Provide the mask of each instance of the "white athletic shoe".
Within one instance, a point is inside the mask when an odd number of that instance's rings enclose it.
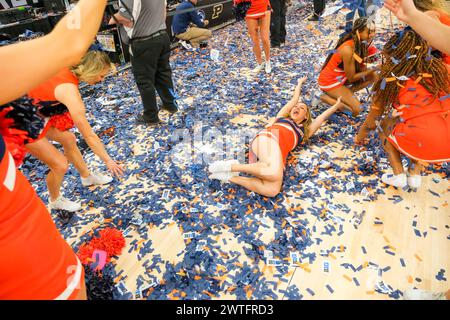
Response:
[[[49,205],[50,209],[63,210],[65,210],[71,212],[75,212],[80,210],[82,205],[78,204],[80,203],[74,202],[60,195],[57,200],[53,201],[49,201]]]
[[[311,106],[313,107],[317,107],[321,102],[320,97],[320,93],[316,91],[317,92],[314,92],[312,101],[311,102]]]
[[[381,180],[386,184],[391,185],[398,188],[404,188],[407,184],[407,177],[405,173],[403,173],[398,175],[388,174],[383,174]]]
[[[406,300],[447,300],[444,292],[434,292],[417,289],[412,289],[410,290],[406,290],[403,294],[403,299]]]
[[[192,45],[191,45],[187,42],[183,40],[181,40],[179,41],[182,47],[187,50],[191,50],[193,49]]]
[[[258,65],[252,70],[254,74],[258,74],[264,67],[264,62]]]
[[[216,179],[222,182],[223,183],[229,183],[229,180],[233,177],[239,176],[239,173],[227,172],[217,172],[212,174],[208,177],[211,179]]]
[[[408,182],[409,187],[417,189],[421,186],[422,180],[422,178],[420,174],[418,175],[408,175],[407,180],[407,184]]]
[[[226,160],[218,161],[214,162],[209,165],[209,171],[210,173],[227,172],[231,172],[231,167],[233,164],[237,164],[239,163],[238,160],[234,159],[232,160]]]
[[[110,182],[114,179],[110,176],[99,174],[91,174],[89,177],[85,178],[81,178],[82,184],[82,185],[86,187],[94,185],[102,185],[110,183]]]
[[[268,61],[265,62],[265,71],[267,74],[271,73],[272,69],[271,67],[271,63],[269,59]]]

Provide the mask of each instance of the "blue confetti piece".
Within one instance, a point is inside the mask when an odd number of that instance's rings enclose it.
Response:
[[[331,286],[327,284],[326,287],[331,294],[335,292],[334,291]]]
[[[437,193],[429,189],[428,190],[432,195],[440,198],[440,195]]]
[[[386,88],[386,79],[383,79],[380,85],[380,89],[383,90]]]
[[[315,294],[314,291],[309,288],[307,288],[306,291],[312,296],[316,295]]]

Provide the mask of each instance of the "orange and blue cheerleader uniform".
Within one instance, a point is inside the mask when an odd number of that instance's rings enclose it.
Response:
[[[26,153],[16,154],[15,160],[9,150],[10,146],[14,150],[22,148],[26,137],[26,132],[9,128],[13,121],[5,117],[7,109],[0,112],[0,254],[0,300],[9,300],[24,299],[29,300],[74,299],[78,296],[84,276],[84,270],[79,260],[71,248],[60,235],[47,209],[27,180],[16,168],[15,161],[20,163]]]
[[[65,68],[52,78],[29,92],[28,96],[39,109],[39,113],[45,118],[45,126],[38,139],[45,137],[46,134],[50,127],[54,127],[61,131],[65,131],[74,127],[74,123],[66,106],[58,101],[55,96],[55,90],[59,85],[68,83],[69,84],[79,85],[79,79],[67,68]]]
[[[439,19],[441,23],[445,25],[450,27],[450,16],[447,14],[441,11],[437,11],[437,12],[439,15]],[[445,64],[446,64],[449,71],[450,73],[450,55],[443,53],[442,54],[442,59]]]
[[[302,127],[298,125],[290,119],[286,118],[280,118],[271,126],[258,133],[255,139],[260,136],[265,136],[275,140],[279,145],[283,160],[284,167],[286,165],[286,161],[288,156],[290,152],[300,145],[304,137],[304,133]],[[255,163],[257,160],[256,154],[250,149],[249,158],[249,163]]]
[[[336,51],[321,72],[318,79],[319,86],[321,90],[325,92],[344,86],[347,81],[346,72],[345,74],[342,58],[338,51],[343,48],[349,46],[353,48],[354,46],[354,40],[349,40],[340,45]]]
[[[421,85],[411,79],[406,82],[405,87],[400,90],[399,95],[399,103],[394,105],[397,111],[402,113],[400,122],[396,124],[388,138],[391,143],[402,153],[408,157],[415,160],[431,163],[438,163],[450,161],[450,95],[444,95],[437,99],[433,99],[432,95]]]
[[[268,13],[271,11],[270,0],[251,0],[251,5],[246,14],[246,19],[258,19],[263,17]]]
[[[332,56],[325,67],[324,67],[319,76],[318,81],[320,89],[325,92],[344,86],[348,80],[346,74],[344,70],[344,66],[342,58],[338,50],[348,46],[354,47],[354,40],[347,40],[334,52]],[[368,56],[372,56],[378,52],[377,48],[373,46],[368,46]],[[361,62],[363,70],[365,68],[365,64]]]

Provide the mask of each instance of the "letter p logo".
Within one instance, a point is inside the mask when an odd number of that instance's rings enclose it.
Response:
[[[213,12],[212,19],[216,19],[219,18],[220,15],[223,11],[223,4],[218,4],[220,5],[215,5],[213,8]]]

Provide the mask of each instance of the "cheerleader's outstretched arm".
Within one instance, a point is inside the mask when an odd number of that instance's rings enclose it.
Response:
[[[294,91],[293,96],[289,102],[279,111],[275,118],[270,121],[269,122],[267,126],[268,127],[274,124],[276,120],[276,119],[283,118],[288,116],[292,108],[297,104],[300,99],[300,95],[302,86],[303,84],[307,79],[308,78],[304,77],[300,79],[299,79],[296,87]]]
[[[86,109],[83,101],[77,86],[73,84],[62,84],[57,87],[55,91],[55,96],[57,100],[67,106],[74,123],[90,148],[105,164],[109,171],[114,175],[118,177],[123,176],[123,168],[110,157],[103,143],[94,131],[86,118]]]
[[[0,48],[0,75],[0,105],[18,98],[53,76],[64,68],[78,63],[92,43],[99,28],[106,4],[106,0],[81,0],[74,9],[59,22],[51,33],[41,38],[7,46]]]
[[[345,107],[344,106],[341,102],[341,97],[339,97],[334,105],[329,108],[316,118],[314,119],[309,127],[310,128],[309,132],[309,136],[308,138],[315,134],[317,131],[328,118],[341,108]]]
[[[424,13],[419,11],[415,6],[413,0],[385,0],[385,7],[396,15],[398,19],[408,24],[433,47],[440,51],[450,55],[450,27],[443,24]]]

